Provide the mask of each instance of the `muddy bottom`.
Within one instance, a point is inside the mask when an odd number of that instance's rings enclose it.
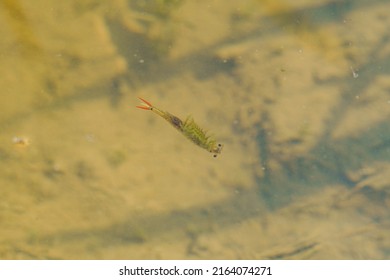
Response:
[[[0,111],[0,259],[388,259],[390,255],[390,141],[390,69],[389,4],[385,1],[319,1],[315,4],[304,1],[230,1],[216,0],[204,2],[184,1],[83,1],[54,2],[46,0],[28,1],[7,1],[0,4],[0,29],[3,39],[0,45],[0,84],[2,89]],[[216,157],[190,141],[165,120],[152,112],[137,109],[138,97],[142,97],[161,109],[184,120],[190,114],[199,126],[224,145],[222,153]]]

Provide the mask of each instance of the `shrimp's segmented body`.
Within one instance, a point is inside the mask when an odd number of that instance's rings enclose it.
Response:
[[[142,105],[136,106],[138,108],[152,111],[166,120],[195,144],[207,150],[215,157],[222,152],[223,145],[216,142],[216,140],[206,134],[207,133],[196,124],[191,116],[187,117],[184,122],[179,118],[173,115],[168,112],[161,110],[155,107],[147,101],[141,98],[139,98],[143,103]]]

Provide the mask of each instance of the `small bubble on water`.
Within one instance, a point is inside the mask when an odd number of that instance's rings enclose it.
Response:
[[[354,70],[352,66],[350,67],[352,74],[353,78],[358,78],[359,76],[359,75],[355,69]]]

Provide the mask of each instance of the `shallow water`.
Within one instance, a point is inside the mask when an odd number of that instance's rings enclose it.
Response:
[[[285,0],[207,1],[82,1],[53,2],[48,0],[26,1],[5,0],[0,3],[0,61],[1,108],[0,113],[0,259],[390,259],[389,217],[390,192],[390,78],[389,1],[289,1]],[[206,129],[225,145],[222,154],[216,158],[189,141],[158,116],[136,108],[139,96],[183,119],[190,114],[202,128]]]

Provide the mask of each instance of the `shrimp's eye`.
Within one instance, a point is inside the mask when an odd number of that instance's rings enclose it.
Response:
[[[219,144],[217,144],[209,150],[209,151],[215,155],[212,156],[216,157],[218,153],[219,154],[220,154],[222,150],[223,146],[224,145],[217,143]]]

